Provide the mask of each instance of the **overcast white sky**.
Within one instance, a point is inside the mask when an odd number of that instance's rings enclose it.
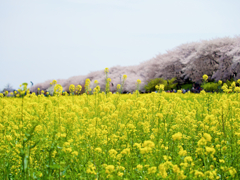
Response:
[[[189,42],[228,36],[233,37],[240,34],[240,25],[239,21],[240,13],[240,0],[94,0],[0,0],[0,91],[9,83],[15,88],[18,88],[19,84],[32,81],[36,84],[50,79],[67,78],[77,75],[85,75],[92,71],[99,70],[117,65],[125,66],[132,65],[136,65],[181,44]]]

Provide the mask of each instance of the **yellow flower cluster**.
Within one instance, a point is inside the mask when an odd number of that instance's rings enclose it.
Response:
[[[204,81],[207,81],[208,77],[205,73],[203,76]]]
[[[120,90],[121,86],[119,83],[117,86],[117,90]]]
[[[85,81],[85,91],[88,95],[89,91],[91,91],[90,86],[90,81],[91,83],[90,79],[87,78]]]
[[[172,137],[174,141],[177,140],[181,140],[182,138],[182,133],[179,132],[173,135],[172,136]]]
[[[104,72],[107,73],[109,72],[109,68],[105,68]]]
[[[156,85],[155,88],[159,91],[164,91],[164,85],[162,84],[158,85]]]
[[[82,89],[82,86],[81,85],[77,85],[76,89],[78,94],[80,94]]]
[[[58,81],[54,80],[50,83],[50,85],[54,85],[58,83],[56,82]]]
[[[96,94],[100,92],[100,86],[98,84],[94,89],[94,94]]]
[[[54,94],[57,95],[61,95],[62,91],[63,91],[63,87],[59,84],[56,84],[54,87]]]
[[[70,94],[71,92],[72,94],[75,90],[75,85],[71,84],[69,87]]]

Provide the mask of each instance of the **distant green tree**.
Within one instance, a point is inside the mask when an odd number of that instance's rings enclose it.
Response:
[[[152,80],[148,81],[147,85],[144,86],[146,87],[144,87],[147,92],[155,91],[156,90],[155,86],[160,84],[164,84],[164,79],[160,78],[156,78],[154,79],[150,79]]]
[[[187,83],[189,84],[185,84],[181,85],[181,89],[183,89],[187,90],[187,89],[191,90],[193,85],[192,83]]]
[[[206,91],[211,92],[213,92],[218,91],[219,87],[218,89],[219,85],[218,83],[211,82],[207,82],[209,83],[205,83],[200,86]]]
[[[177,83],[173,83],[176,81],[176,78],[173,78],[169,80],[165,80],[165,84],[163,85],[165,85],[164,89],[167,90],[175,89],[177,85]]]
[[[177,85],[177,83],[174,83],[176,79],[177,78],[173,78],[169,80],[165,80],[162,78],[156,78],[151,80],[144,86],[146,87],[144,87],[147,92],[156,91],[156,87],[155,89],[156,85],[158,85],[163,84],[164,86],[164,90],[169,90],[174,89]]]

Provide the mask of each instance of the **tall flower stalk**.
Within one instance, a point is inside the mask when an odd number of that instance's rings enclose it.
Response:
[[[90,88],[90,81],[91,83],[90,79],[86,79],[85,82],[85,92],[87,95],[87,106],[88,104],[88,96],[91,89]]]
[[[119,83],[117,86],[117,93],[121,93],[121,87],[122,87]]]
[[[77,94],[80,95],[82,88],[82,86],[81,85],[77,85],[76,90],[77,90]]]
[[[105,92],[106,90],[106,94],[107,96],[110,91],[110,85],[111,79],[109,78],[107,78]]]
[[[123,81],[121,83],[121,89],[120,93],[124,92],[123,91],[124,85],[127,78],[127,75],[123,75]]]
[[[72,101],[74,106],[74,97],[75,85],[71,84],[69,87],[70,94],[72,97]]]
[[[139,95],[139,91],[141,82],[142,81],[138,79],[137,81],[137,85],[136,92],[137,98]]]

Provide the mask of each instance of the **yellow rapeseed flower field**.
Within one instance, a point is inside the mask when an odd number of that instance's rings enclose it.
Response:
[[[239,149],[240,141],[240,97],[239,93],[227,94],[208,93],[194,94],[188,93],[184,94],[176,93],[127,94],[125,95],[108,93],[108,94],[96,92],[92,95],[85,94],[81,95],[47,97],[33,94],[18,98],[0,97],[0,179],[80,179],[182,179],[240,179],[240,153]],[[71,86],[72,91],[76,90]]]

